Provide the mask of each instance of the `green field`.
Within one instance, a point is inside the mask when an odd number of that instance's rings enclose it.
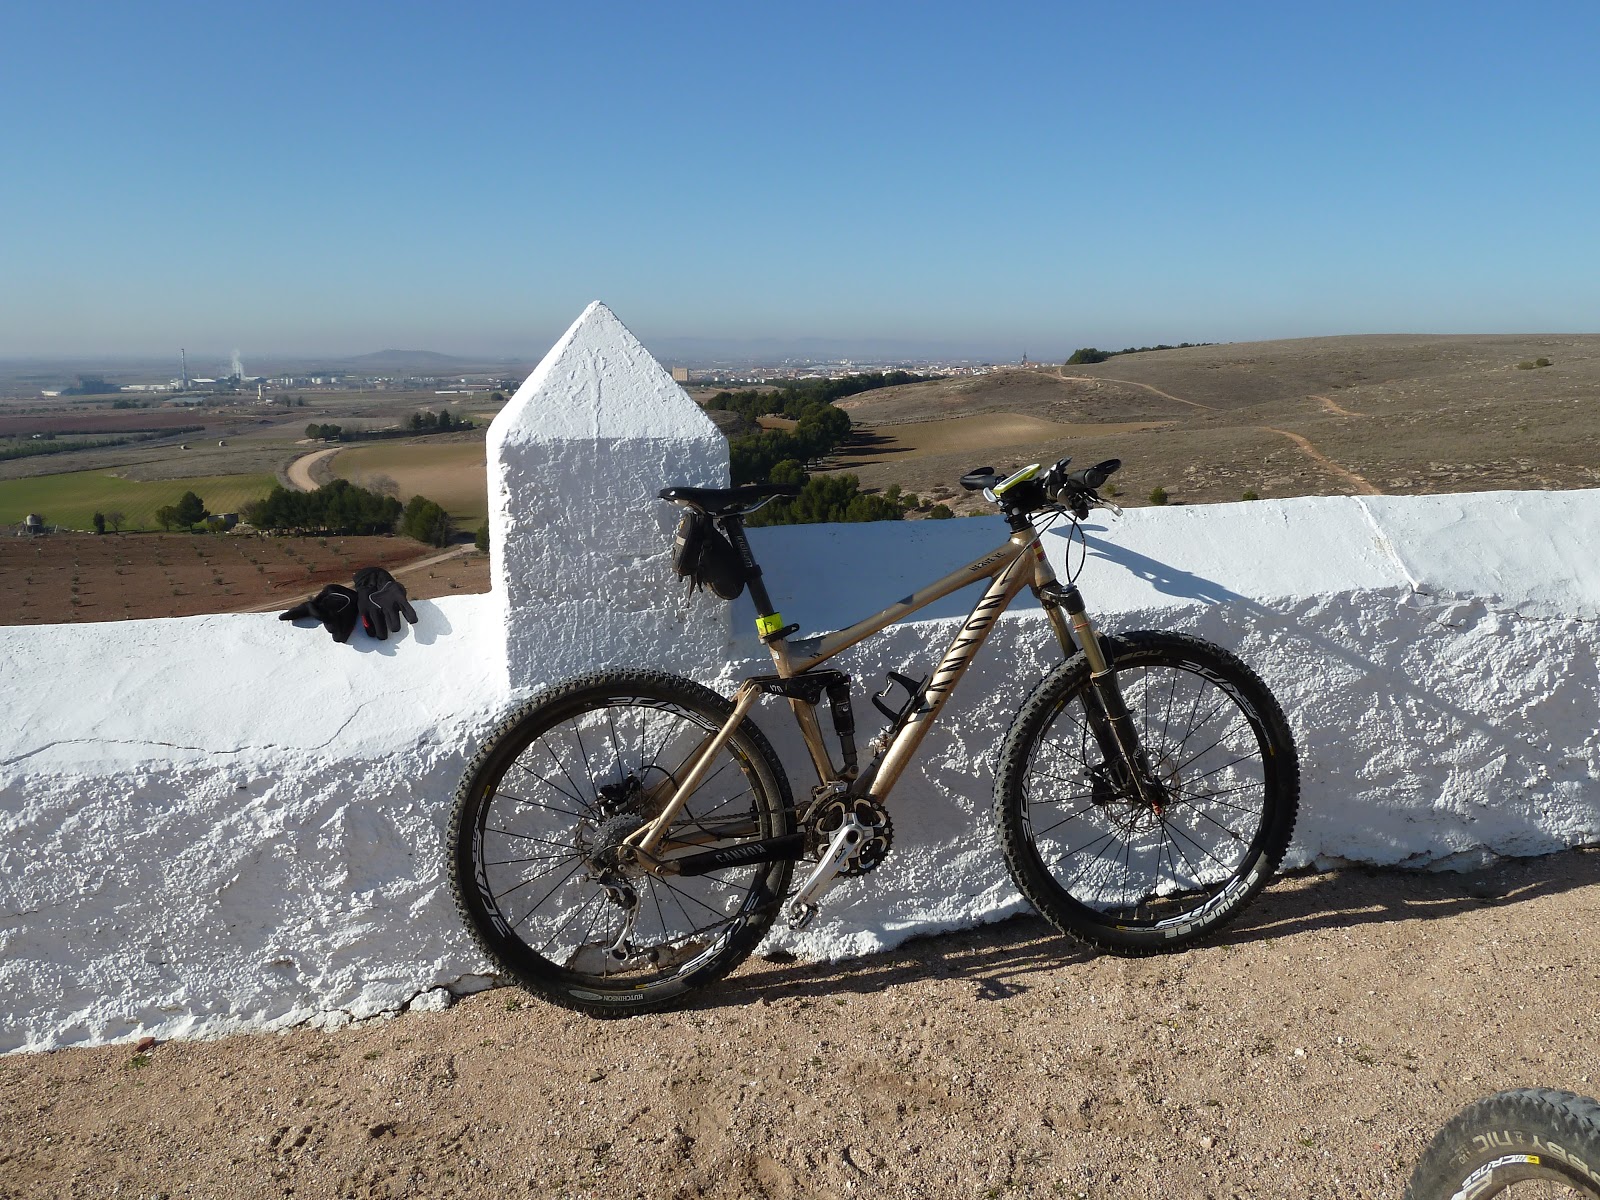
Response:
[[[472,529],[486,518],[487,502],[485,447],[481,439],[466,442],[390,441],[371,443],[343,450],[331,460],[333,473],[359,485],[370,484],[376,476],[386,476],[395,481],[402,501],[418,493],[444,507],[462,528]]]
[[[93,513],[123,512],[125,530],[160,528],[154,514],[158,508],[174,504],[187,491],[194,491],[212,513],[237,512],[245,503],[265,497],[276,481],[272,474],[214,476],[146,482],[122,479],[108,471],[83,471],[63,474],[0,481],[0,526],[20,523],[29,512],[41,515],[47,524],[86,530],[92,528]]]

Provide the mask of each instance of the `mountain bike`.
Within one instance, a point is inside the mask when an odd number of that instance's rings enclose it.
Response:
[[[1571,1093],[1530,1088],[1502,1092],[1476,1101],[1451,1119],[1436,1135],[1417,1164],[1406,1191],[1404,1200],[1483,1200],[1497,1196],[1536,1198],[1581,1197],[1600,1200],[1600,1102]]]
[[[1228,651],[1190,636],[1149,630],[1108,636],[1096,631],[1075,578],[1058,579],[1041,546],[1042,532],[1062,522],[1082,547],[1081,524],[1093,508],[1121,512],[1098,492],[1121,461],[1070,472],[1066,458],[1044,471],[1036,463],[1006,476],[982,467],[960,480],[999,508],[1012,532],[1005,543],[861,621],[836,632],[801,638],[773,607],[743,528],[746,515],[799,488],[772,484],[719,489],[666,487],[660,497],[682,507],[675,562],[681,574],[731,600],[748,585],[774,672],[744,678],[731,700],[691,681],[649,669],[604,671],[558,684],[529,701],[501,724],[466,769],[449,826],[447,848],[456,904],[472,937],[502,970],[550,1001],[596,1015],[621,1015],[669,1006],[724,975],[753,951],[780,913],[793,929],[810,924],[831,884],[873,872],[891,852],[895,830],[887,800],[1003,611],[1030,587],[1065,658],[1031,690],[1003,739],[996,770],[995,809],[1005,861],[1020,893],[1062,933],[1115,954],[1142,955],[1187,947],[1231,921],[1277,870],[1296,823],[1299,772],[1294,742],[1279,706],[1257,675]],[[918,680],[895,670],[871,701],[887,721],[860,761],[850,676],[824,663],[955,590],[981,583],[982,592],[933,671]],[[797,803],[778,757],[749,714],[767,696],[788,702],[818,781]],[[817,712],[825,697],[838,753],[834,758]]]

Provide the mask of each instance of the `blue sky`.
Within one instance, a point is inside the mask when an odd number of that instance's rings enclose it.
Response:
[[[1600,6],[1585,4],[867,4],[91,4],[6,5],[0,33],[0,356],[241,351],[246,355],[361,352],[392,347],[536,358],[590,299],[602,298],[644,339],[896,340],[954,352],[1056,356],[1077,347],[1370,332],[1600,331]]]

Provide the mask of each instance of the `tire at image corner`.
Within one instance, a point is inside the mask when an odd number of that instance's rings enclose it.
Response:
[[[753,952],[771,924],[793,868],[792,862],[766,864],[760,883],[773,896],[770,903],[752,904],[739,926],[714,955],[691,970],[647,989],[597,986],[588,976],[580,979],[537,954],[516,935],[501,928],[491,916],[478,887],[477,828],[504,775],[542,732],[569,715],[604,710],[603,700],[643,697],[693,713],[709,730],[721,727],[732,713],[731,702],[697,683],[662,672],[647,670],[613,670],[574,678],[540,693],[507,717],[493,732],[467,766],[457,792],[446,836],[446,854],[457,911],[477,945],[501,970],[532,991],[559,1005],[600,1017],[622,1017],[682,1004],[690,993],[723,977]],[[775,752],[757,726],[746,718],[724,752],[738,755],[768,837],[793,831],[793,806],[787,777]]]
[[[1119,677],[1134,671],[1166,668],[1188,672],[1226,696],[1245,719],[1261,755],[1261,810],[1259,827],[1216,902],[1206,902],[1197,917],[1144,926],[1108,918],[1076,899],[1053,875],[1035,844],[1025,781],[1039,744],[1056,720],[1091,686],[1089,666],[1081,652],[1046,676],[1020,708],[1003,742],[996,778],[996,813],[1003,852],[1017,889],[1060,932],[1101,949],[1129,957],[1179,950],[1206,938],[1235,918],[1273,877],[1291,840],[1298,810],[1299,768],[1293,738],[1279,705],[1259,676],[1229,651],[1189,635],[1144,630],[1105,639],[1108,654]]]
[[[1405,1200],[1487,1200],[1521,1180],[1540,1179],[1564,1185],[1576,1194],[1600,1200],[1600,1105],[1593,1099],[1562,1091],[1528,1088],[1497,1093],[1470,1104],[1442,1127],[1420,1157],[1405,1191]]]

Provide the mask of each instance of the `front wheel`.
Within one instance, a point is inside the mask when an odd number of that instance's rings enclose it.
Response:
[[[729,701],[691,681],[652,671],[611,671],[575,679],[537,697],[501,724],[470,765],[457,793],[446,846],[455,898],[467,928],[488,956],[527,987],[558,1004],[596,1015],[617,1016],[666,1007],[725,974],[757,947],[786,891],[793,862],[746,862],[692,874],[652,874],[627,855],[626,839],[662,812],[676,784],[733,712]],[[747,718],[723,747],[661,844],[672,855],[694,854],[793,832],[789,784],[768,742]]]
[[[1405,1193],[1405,1200],[1484,1200],[1496,1196],[1537,1198],[1578,1197],[1600,1200],[1600,1103],[1571,1093],[1542,1089],[1520,1089],[1502,1092],[1474,1102],[1448,1122],[1433,1139],[1416,1166]]]
[[[1116,749],[1087,663],[1080,653],[1042,680],[1019,712],[1003,743],[996,786],[997,815],[1005,858],[1019,890],[1060,932],[1118,954],[1141,955],[1182,948],[1210,934],[1238,914],[1273,875],[1289,844],[1297,814],[1299,772],[1294,743],[1281,710],[1260,678],[1228,651],[1187,635],[1140,631],[1104,641],[1144,759],[1139,787]]]

